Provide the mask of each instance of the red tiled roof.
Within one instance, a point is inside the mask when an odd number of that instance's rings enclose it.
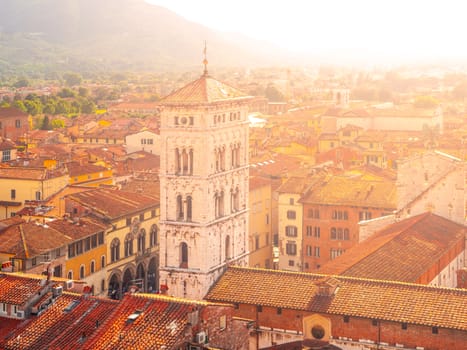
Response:
[[[346,276],[362,277],[416,283],[417,279],[442,257],[453,246],[465,237],[467,227],[431,213],[425,213],[393,224],[379,231],[363,242],[352,248],[344,254],[320,268],[320,273],[340,274]]]
[[[202,75],[200,78],[192,82],[187,85],[163,98],[160,102],[161,105],[176,104],[201,104],[217,102],[234,99],[240,99],[249,98],[251,97],[228,85],[218,81],[212,78],[208,75]]]
[[[467,289],[442,288],[406,283],[338,276],[333,276],[332,280],[337,283],[337,288],[332,296],[324,296],[317,293],[317,282],[325,280],[330,276],[314,274],[250,268],[230,267],[211,289],[205,298],[210,301],[278,307],[313,312],[351,316],[440,327],[467,331]]]
[[[91,220],[90,218],[81,218],[76,222],[72,222],[74,221],[60,219],[51,221],[46,224],[51,227],[67,236],[73,238],[71,239],[76,240],[101,232],[107,228],[106,226],[99,222]]]
[[[16,147],[15,143],[7,139],[0,138],[0,150],[8,150],[15,149]]]
[[[0,303],[4,303],[14,305],[22,305],[28,301],[31,296],[35,295],[43,288],[40,283],[37,279],[13,276],[12,275],[0,274]]]
[[[121,217],[125,215],[129,215],[158,206],[159,204],[154,198],[141,194],[110,189],[102,188],[78,193],[70,194],[66,198],[77,202],[89,209],[98,215],[113,219]]]
[[[178,299],[155,295],[135,294],[126,294],[116,310],[108,320],[102,330],[96,333],[85,345],[82,349],[159,349],[163,344],[169,349],[184,339],[188,321],[187,314],[193,310],[193,307],[202,303],[191,301]],[[138,311],[140,315],[132,321],[128,321],[128,317]]]
[[[67,163],[67,167],[70,177],[78,176],[81,175],[97,173],[107,171],[107,168],[106,168],[102,166],[91,164],[85,164],[81,165],[81,164],[75,162]]]
[[[0,252],[12,254],[14,253],[16,258],[25,259],[37,256],[41,254],[63,246],[72,240],[71,238],[58,231],[51,227],[33,222],[25,222],[13,225],[0,232]]]
[[[28,114],[24,112],[19,109],[12,107],[2,107],[4,108],[0,108],[0,118],[5,117],[28,117]]]

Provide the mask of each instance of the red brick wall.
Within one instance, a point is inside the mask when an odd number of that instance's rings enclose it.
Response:
[[[467,332],[438,328],[438,334],[432,334],[432,327],[407,324],[407,330],[402,329],[402,324],[397,322],[379,321],[374,326],[371,319],[350,317],[348,323],[344,322],[344,317],[339,315],[321,315],[324,317],[331,319],[331,334],[334,339],[341,337],[352,338],[353,342],[362,339],[371,340],[375,342],[384,342],[393,346],[397,343],[413,348],[418,346],[423,347],[427,350],[440,350],[453,349],[463,350],[462,346],[467,343]],[[255,320],[259,326],[282,329],[293,330],[304,333],[302,319],[313,314],[308,312],[284,309],[281,314],[277,314],[277,308],[267,307],[263,307],[261,312],[257,312],[257,307],[253,305],[239,305],[238,309],[234,309],[235,316]]]
[[[359,229],[358,222],[360,221],[359,212],[364,211],[371,212],[372,218],[380,217],[385,210],[372,208],[366,209],[356,207],[342,206],[333,206],[304,204],[303,211],[303,251],[304,271],[309,272],[319,272],[318,266],[322,266],[327,262],[331,260],[331,249],[336,249],[347,250],[356,244],[360,240],[358,235]],[[349,240],[331,240],[331,229],[332,227],[349,229]],[[344,211],[348,213],[348,220],[336,220],[332,219],[333,210]],[[319,209],[320,219],[308,218],[308,209]],[[314,231],[315,226],[320,228],[320,238],[315,238]],[[311,246],[313,256],[307,256],[306,249],[307,245]],[[307,236],[307,226],[311,226],[313,230],[313,236]],[[315,256],[315,247],[320,247],[320,257]]]
[[[381,321],[375,326],[372,324],[372,320],[360,318],[350,317],[348,323],[344,323],[343,316],[331,316],[332,320],[332,333],[334,338],[344,337],[351,338],[355,341],[361,339],[365,339],[387,343],[394,346],[397,343],[410,348],[423,347],[427,350],[435,350],[456,349],[461,350],[467,342],[467,332],[458,331],[440,328],[438,330],[438,334],[433,334],[431,327],[408,324],[406,330],[402,329],[401,323]]]

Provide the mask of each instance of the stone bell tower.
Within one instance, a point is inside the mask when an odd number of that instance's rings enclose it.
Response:
[[[166,294],[184,298],[202,299],[212,285],[229,264],[246,266],[248,262],[248,149],[249,135],[248,102],[252,98],[231,87],[214,79],[208,74],[206,58],[203,73],[200,78],[165,97],[162,102],[160,137],[161,141],[160,190],[161,229],[160,242],[160,281],[163,289],[168,288]]]

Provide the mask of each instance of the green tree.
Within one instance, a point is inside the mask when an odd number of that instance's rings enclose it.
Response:
[[[64,128],[65,126],[65,124],[63,120],[59,119],[53,119],[51,123],[51,125],[53,129]]]
[[[24,102],[25,108],[26,106],[27,111],[30,115],[34,116],[41,113],[42,111],[42,105],[40,102],[40,100],[25,100]]]
[[[91,114],[95,113],[96,109],[96,105],[95,104],[92,100],[88,99],[83,99],[81,102],[81,112],[87,114]]]
[[[45,115],[42,121],[42,124],[40,129],[43,130],[50,130],[52,129],[52,125],[50,123],[48,115]]]
[[[22,100],[16,100],[15,102],[14,100],[13,107],[15,107],[23,111],[23,112],[27,112],[27,109]]]
[[[87,97],[89,94],[89,90],[87,88],[83,87],[79,87],[78,92],[79,96],[82,97]]]
[[[22,78],[18,80],[13,84],[13,87],[17,88],[21,88],[29,86],[29,82],[26,78]]]
[[[57,96],[64,98],[74,98],[76,95],[74,91],[69,88],[64,88],[56,94],[59,95]]]
[[[55,113],[56,109],[56,105],[54,101],[53,100],[49,100],[44,106],[43,109],[43,113],[50,114],[57,114]]]
[[[82,80],[82,76],[76,73],[65,73],[63,76],[64,79],[67,86],[75,86],[81,84]]]

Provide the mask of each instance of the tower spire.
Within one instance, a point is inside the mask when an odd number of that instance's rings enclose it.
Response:
[[[207,55],[207,45],[205,40],[204,45],[205,43],[203,52],[204,54],[204,58],[203,62],[204,66],[204,71],[203,75],[206,76],[208,75],[207,64],[208,64]]]

